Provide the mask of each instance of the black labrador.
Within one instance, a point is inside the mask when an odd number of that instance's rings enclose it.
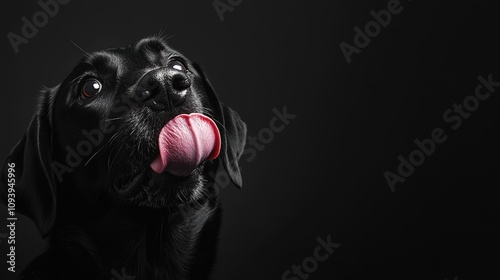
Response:
[[[2,171],[2,184],[6,185],[8,167],[15,165],[15,196],[16,210],[32,218],[43,237],[49,236],[49,248],[29,264],[22,274],[21,279],[208,279],[215,259],[221,215],[221,206],[217,198],[218,188],[214,179],[216,172],[226,172],[236,186],[241,187],[242,180],[238,161],[243,151],[246,137],[246,126],[237,113],[221,103],[199,66],[168,46],[161,38],[152,37],[140,40],[124,48],[114,48],[88,54],[82,59],[63,82],[55,88],[45,90],[25,135],[13,149]],[[7,201],[7,185],[1,188],[2,200]]]

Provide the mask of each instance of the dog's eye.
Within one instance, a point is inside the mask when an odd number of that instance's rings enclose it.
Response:
[[[171,68],[176,69],[174,70],[180,71],[186,73],[187,71],[187,69],[185,65],[181,62],[177,60],[172,60],[174,61],[169,62],[168,67]]]
[[[102,87],[101,83],[96,79],[92,79],[94,78],[86,80],[81,90],[82,96],[86,98],[91,98],[98,94],[101,91]]]

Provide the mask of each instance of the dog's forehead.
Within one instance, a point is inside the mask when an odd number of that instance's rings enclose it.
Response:
[[[149,38],[142,39],[133,44],[131,44],[128,48],[132,50],[137,55],[142,56],[151,62],[156,62],[157,58],[167,57],[172,54],[177,53],[172,49],[162,40],[158,38],[153,37]]]
[[[145,38],[125,47],[108,49],[92,53],[85,58],[83,62],[92,65],[94,68],[114,71],[119,77],[128,70],[137,70],[145,68],[163,66],[169,57],[182,55],[168,46],[164,41],[158,38]]]

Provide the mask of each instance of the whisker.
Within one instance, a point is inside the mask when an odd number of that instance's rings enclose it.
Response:
[[[83,52],[83,53],[86,57],[90,57],[90,54],[82,48],[76,44],[73,40],[70,39],[71,43],[81,51]]]
[[[206,107],[202,107],[202,109],[205,113],[209,113],[209,114],[213,115],[213,110],[210,108]]]
[[[200,189],[201,193],[206,196],[206,198],[210,200],[212,203],[217,204],[217,202],[216,202],[207,194],[205,189]]]
[[[87,166],[90,161],[104,148],[108,145],[112,143],[112,141],[116,138],[119,133],[120,132],[116,132],[103,146],[90,157],[84,165],[85,166]]]
[[[173,37],[174,37],[174,34],[170,35],[167,37],[167,35],[165,35],[161,34],[160,39],[163,41],[167,41]],[[162,32],[163,34],[163,29]]]
[[[123,148],[125,144],[123,143],[124,144],[120,145],[112,160],[110,162],[112,151],[113,153],[114,146],[113,148],[110,152],[108,156],[108,161],[107,159],[108,165],[108,171],[109,171],[106,175],[105,186],[109,185],[110,178],[110,174],[113,173],[112,170],[113,172],[112,168],[115,162],[115,161],[120,153],[121,149]]]
[[[202,107],[202,109],[203,113],[210,117],[213,121],[220,125],[227,133],[228,131],[224,125],[214,117],[212,109],[206,107]]]
[[[103,149],[105,148],[107,144],[104,145],[98,150],[88,159],[84,165],[85,166],[87,166],[90,161]]]
[[[108,157],[108,169],[112,169],[111,168],[113,165],[115,161],[119,154],[119,153],[124,145],[123,143],[118,149],[118,150],[115,155],[111,161],[111,164],[109,161],[110,157]],[[110,154],[111,156],[111,153]]]
[[[104,122],[111,121],[120,120],[124,118],[122,117],[117,117],[115,118],[105,119]]]
[[[111,144],[117,137],[119,135],[120,131],[118,132],[116,132],[96,153],[85,163],[85,167],[102,149]],[[96,205],[99,196],[102,191],[103,187],[99,188],[94,201],[94,205]],[[108,179],[109,177],[110,176],[106,176],[105,182],[105,186],[107,186],[109,181]],[[108,158],[108,165],[109,163],[109,156]],[[107,174],[109,175],[109,173]],[[109,167],[108,168],[109,170]]]
[[[94,206],[97,204],[98,198],[100,194],[101,193],[103,188],[101,187],[99,187],[99,189],[96,195],[95,199],[93,203]]]
[[[114,134],[102,148],[98,151],[96,153],[98,152],[108,145],[109,145],[116,139],[119,134],[119,132],[118,132]],[[97,203],[98,199],[99,196],[102,191],[103,187],[101,187],[98,192],[94,201],[94,205]],[[109,184],[109,171],[106,176],[105,182],[104,186],[108,186]],[[108,158],[108,170],[110,169],[109,164],[109,155]],[[91,160],[89,158],[89,160],[87,163]]]
[[[220,122],[217,120],[213,118],[213,121],[217,123],[227,132],[228,132],[228,131],[224,125]]]
[[[78,76],[76,77],[69,82],[68,84],[75,84],[77,80],[81,79],[83,77],[80,76]]]

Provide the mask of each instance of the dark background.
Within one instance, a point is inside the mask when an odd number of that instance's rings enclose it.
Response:
[[[283,272],[313,254],[317,237],[325,239],[329,235],[340,247],[310,275],[308,279],[364,279],[382,277],[389,279],[473,279],[497,278],[500,246],[499,183],[500,151],[499,122],[500,88],[454,131],[441,117],[445,111],[474,93],[478,76],[492,73],[493,80],[500,81],[500,51],[498,10],[493,1],[400,1],[404,9],[348,64],[339,47],[341,41],[353,44],[354,26],[363,28],[372,18],[369,11],[387,8],[388,0],[366,1],[243,1],[221,20],[210,1],[73,1],[67,4],[15,54],[6,36],[8,32],[20,33],[23,15],[29,18],[40,8],[35,1],[11,1],[8,8],[4,5],[2,23],[2,87],[0,111],[1,137],[0,158],[4,158],[23,134],[34,111],[35,98],[42,85],[53,86],[62,81],[83,54],[72,42],[88,51],[122,46],[142,37],[163,32],[171,46],[202,65],[222,100],[242,115],[253,137],[269,125],[274,108],[281,110],[284,106],[297,117],[249,162],[242,160],[244,186],[241,191],[229,185],[221,194],[225,210],[218,261],[214,279],[281,279]],[[392,193],[383,175],[386,170],[396,172],[400,153],[406,158],[415,147],[414,140],[428,138],[435,127],[444,128],[449,138],[403,183],[398,184]],[[16,230],[16,258],[18,271],[43,249],[44,244],[30,219],[20,215]],[[6,265],[7,242],[0,238],[0,279],[13,279]],[[6,207],[1,206],[0,225],[6,223]],[[0,233],[7,232],[1,225]]]

